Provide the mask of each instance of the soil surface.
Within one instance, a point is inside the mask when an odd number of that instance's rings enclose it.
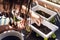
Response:
[[[40,10],[37,10],[36,12],[41,15],[47,18],[51,17],[50,16],[50,15]]]
[[[3,40],[22,40],[18,38],[19,37],[13,36],[8,36],[2,39]]]
[[[36,27],[38,29],[45,34],[49,34],[47,33],[52,32],[50,31],[52,30],[47,27],[41,24],[41,26],[36,25],[38,24],[33,23],[32,25]]]

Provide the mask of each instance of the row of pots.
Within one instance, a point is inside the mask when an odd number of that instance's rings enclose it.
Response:
[[[51,23],[49,21],[51,21],[52,18],[57,15],[57,13],[48,9],[43,7],[39,5],[33,7],[32,10],[34,12],[34,14],[39,15],[42,18],[42,21],[40,26],[36,24],[35,22],[33,22],[33,20],[31,20],[32,22],[31,24],[29,24],[29,27],[31,27],[32,30],[39,34],[39,35],[42,36],[43,38],[49,38],[55,31],[58,30],[58,26],[55,25]],[[46,17],[36,12],[37,10],[40,10],[40,12],[43,11],[44,14],[49,14],[50,16],[47,18]],[[46,30],[45,32],[47,32],[47,33],[45,33],[43,32],[44,29],[42,29],[41,30],[39,28],[44,28],[44,27],[47,27],[48,29],[45,29]],[[50,32],[47,32],[49,28],[50,29]],[[45,13],[44,12],[45,12]],[[46,15],[47,16],[47,15]]]

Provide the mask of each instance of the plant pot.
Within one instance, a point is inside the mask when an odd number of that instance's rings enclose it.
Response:
[[[43,20],[41,25],[39,26],[35,26],[37,25],[33,23],[28,26],[32,28],[31,29],[37,33],[44,38],[49,38],[58,28],[58,27],[52,24],[47,21]]]
[[[43,6],[38,5],[34,7],[33,6],[32,11],[36,12],[36,14],[40,15],[40,17],[44,19],[50,21],[56,14],[57,16],[57,13],[48,9],[43,7]]]
[[[0,34],[0,40],[1,40],[6,37],[11,36],[15,36],[19,38],[20,40],[24,40],[24,38],[22,34],[23,33],[17,32],[19,31],[10,30],[8,31],[6,31]]]
[[[54,11],[58,12],[59,16],[60,15],[60,1],[58,1],[59,4],[57,4],[53,2],[46,0],[38,0],[38,2],[42,2],[44,5],[43,6],[47,5],[46,6],[46,8],[50,9]],[[53,0],[56,1],[58,0]]]

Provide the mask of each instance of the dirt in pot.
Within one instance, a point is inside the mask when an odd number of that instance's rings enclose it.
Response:
[[[29,37],[24,39],[25,40],[44,40],[41,36],[37,37],[35,31],[34,33],[33,29]],[[25,35],[25,37],[26,37],[26,36]]]
[[[3,40],[21,40],[21,39],[15,36],[8,36],[2,39]]]
[[[37,10],[36,12],[41,15],[47,18],[48,18],[52,15],[50,15],[40,10]]]
[[[32,25],[38,29],[45,34],[47,34],[52,31],[52,30],[42,24],[39,26],[37,24],[33,23]]]

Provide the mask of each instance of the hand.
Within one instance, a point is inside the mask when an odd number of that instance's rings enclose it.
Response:
[[[32,21],[38,25],[39,27],[41,23],[42,22],[42,18],[37,14],[35,14],[32,10],[31,12],[31,17]],[[34,15],[34,16],[33,17],[33,15]]]

